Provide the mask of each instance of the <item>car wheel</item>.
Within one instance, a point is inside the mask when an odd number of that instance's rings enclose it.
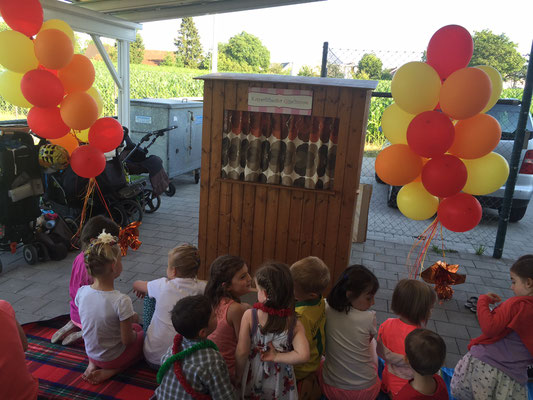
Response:
[[[525,207],[515,207],[511,208],[510,216],[509,218],[509,222],[517,222],[521,220],[524,217],[527,210],[527,206]]]
[[[397,203],[397,196],[399,191],[401,187],[397,186],[389,186],[387,200],[387,205],[392,208],[398,208]]]

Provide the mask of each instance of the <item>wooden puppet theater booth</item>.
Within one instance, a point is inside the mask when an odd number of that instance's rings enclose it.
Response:
[[[212,260],[221,255],[229,254],[241,256],[253,272],[263,261],[274,260],[291,264],[301,258],[312,255],[322,258],[330,269],[334,280],[347,267],[350,255],[354,209],[362,162],[368,111],[372,92],[378,82],[340,79],[224,73],[218,73],[199,77],[204,80],[204,94],[199,231],[199,248],[202,260],[201,276],[205,278]]]

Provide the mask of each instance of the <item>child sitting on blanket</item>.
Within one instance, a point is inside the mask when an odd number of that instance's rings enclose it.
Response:
[[[80,239],[82,250],[74,260],[72,265],[72,269],[69,286],[70,302],[70,321],[64,326],[54,333],[50,342],[55,343],[63,338],[62,345],[68,345],[82,338],[80,317],[75,301],[76,295],[79,288],[85,285],[89,285],[93,283],[92,277],[88,274],[84,258],[84,251],[88,246],[93,238],[94,239],[104,230],[114,236],[119,236],[119,226],[111,220],[101,215],[97,215],[89,219],[83,228]]]
[[[194,246],[189,244],[183,244],[168,252],[167,277],[161,278],[151,281],[134,281],[133,289],[137,296],[143,298],[146,294],[150,297],[155,299],[155,310],[148,327],[143,348],[144,355],[150,367],[158,369],[161,364],[161,358],[167,351],[175,335],[175,331],[171,319],[171,312],[177,301],[185,297],[204,293],[206,282],[197,280],[196,277],[200,264],[199,250]]]
[[[176,303],[172,310],[171,319],[176,332],[173,342],[162,359],[163,363],[157,375],[157,380],[160,385],[156,390],[152,399],[162,400],[195,399],[234,400],[234,393],[226,363],[213,342],[207,339],[208,335],[217,327],[217,319],[208,298],[202,295],[184,297]]]
[[[85,249],[85,261],[89,274],[93,277],[94,283],[89,286],[83,286],[78,291],[75,302],[78,307],[82,326],[86,352],[89,359],[89,364],[82,378],[93,384],[99,384],[138,361],[142,356],[143,332],[141,326],[137,324],[139,316],[134,312],[131,299],[126,295],[114,289],[114,280],[122,273],[121,250],[116,237],[104,231]]]
[[[6,301],[0,300],[0,334],[0,399],[21,400],[30,400],[37,399],[38,391],[38,381],[30,372],[26,364],[25,355],[28,345],[25,333],[17,321],[12,306]]]

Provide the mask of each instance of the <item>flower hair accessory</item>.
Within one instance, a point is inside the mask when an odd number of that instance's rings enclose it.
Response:
[[[294,311],[288,308],[281,309],[277,309],[270,307],[267,306],[262,303],[256,302],[253,306],[254,309],[257,309],[262,311],[270,315],[273,315],[281,317],[286,317],[290,316],[293,312]]]
[[[105,229],[103,229],[102,233],[99,234],[97,238],[97,241],[104,244],[114,245],[117,244],[118,240],[118,238],[105,231]]]

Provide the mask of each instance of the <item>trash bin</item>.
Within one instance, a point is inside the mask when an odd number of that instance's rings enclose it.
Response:
[[[176,99],[131,99],[130,104],[130,138],[137,143],[146,133],[174,125],[179,127],[159,138],[149,149],[149,154],[157,155],[162,159],[164,168],[170,178],[194,171],[196,183],[198,183],[201,163],[201,143],[203,112],[203,102],[195,99],[183,98]]]

